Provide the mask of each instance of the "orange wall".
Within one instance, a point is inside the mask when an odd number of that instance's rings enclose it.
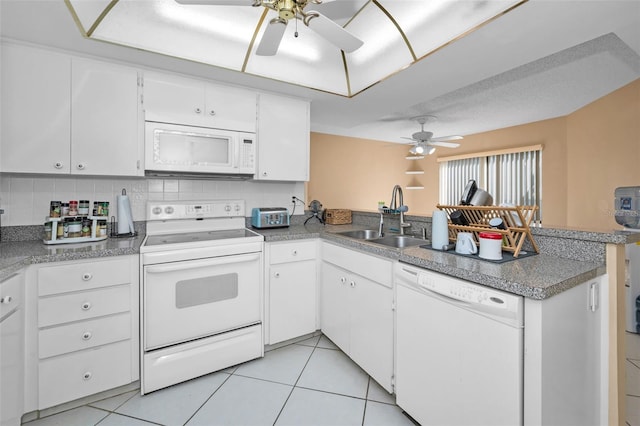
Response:
[[[460,148],[453,150],[438,149],[435,154],[418,161],[406,161],[407,146],[376,141],[316,133],[311,134],[311,178],[307,185],[307,199],[319,199],[326,208],[344,208],[369,211],[375,210],[379,199],[389,203],[394,184],[406,185],[412,177],[404,173],[414,162],[425,171],[425,175],[417,175],[417,179],[425,186],[424,190],[404,190],[405,202],[409,207],[409,214],[430,215],[438,201],[438,165],[436,157],[539,144],[543,144],[543,178],[542,187],[543,223],[547,226],[567,226],[594,229],[610,229],[617,226],[611,214],[614,190],[616,186],[640,185],[640,79],[567,116],[488,132],[465,136]]]

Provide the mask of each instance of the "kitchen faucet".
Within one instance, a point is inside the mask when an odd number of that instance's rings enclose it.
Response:
[[[392,192],[392,197],[390,205],[390,209],[394,211],[400,211],[400,220],[399,229],[400,235],[404,235],[404,228],[410,227],[412,225],[409,223],[404,223],[404,212],[407,211],[407,207],[404,205],[403,198],[403,194],[402,189],[400,185],[395,185]],[[381,221],[382,224],[382,218]]]

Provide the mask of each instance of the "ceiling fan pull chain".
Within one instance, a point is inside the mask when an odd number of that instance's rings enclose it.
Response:
[[[298,29],[297,22],[298,24],[298,19],[295,19],[295,30],[294,37],[297,38],[298,38]]]

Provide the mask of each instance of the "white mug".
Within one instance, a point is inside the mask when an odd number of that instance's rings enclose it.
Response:
[[[477,247],[473,239],[473,234],[469,232],[458,232],[457,235],[456,245],[455,249],[456,253],[463,254],[477,254]]]

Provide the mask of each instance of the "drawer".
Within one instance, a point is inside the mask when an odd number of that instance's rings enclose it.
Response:
[[[131,279],[131,261],[129,257],[115,257],[109,260],[100,260],[84,262],[59,266],[41,267],[38,271],[38,294],[41,296],[69,292],[122,284],[130,283]]]
[[[324,242],[322,246],[322,257],[323,261],[331,263],[344,269],[362,276],[391,288],[392,286],[393,266],[393,262],[389,260],[360,252],[356,250],[345,248]]]
[[[0,318],[3,317],[21,304],[22,300],[23,284],[23,273],[18,273],[11,276],[0,283]]]
[[[45,358],[94,347],[129,339],[131,338],[131,317],[130,313],[126,313],[113,316],[101,318],[44,329],[39,331],[39,358]]]
[[[132,348],[130,339],[113,344],[40,361],[38,368],[38,384],[39,409],[43,409],[130,383],[132,382]]]
[[[270,264],[286,263],[287,262],[316,259],[317,245],[316,239],[311,241],[302,241],[286,242],[270,243],[269,249],[270,259]]]
[[[123,286],[112,287],[90,291],[40,298],[38,302],[38,327],[43,327],[94,318],[107,315],[130,311],[131,304],[130,297],[130,286],[125,285]]]

